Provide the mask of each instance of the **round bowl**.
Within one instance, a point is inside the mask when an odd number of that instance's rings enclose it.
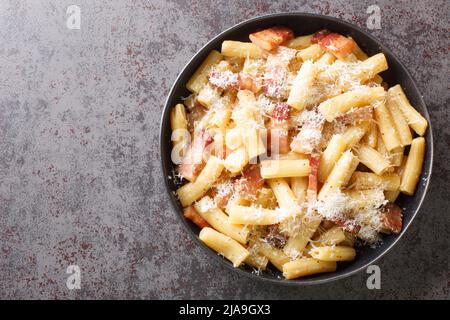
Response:
[[[338,19],[321,15],[302,13],[280,13],[253,18],[240,23],[222,32],[201,48],[182,70],[171,89],[165,104],[162,116],[160,131],[160,146],[162,170],[166,188],[177,215],[187,231],[197,244],[201,246],[212,260],[241,275],[247,276],[253,279],[273,283],[291,285],[307,285],[318,284],[340,279],[355,274],[373,264],[389,251],[403,236],[412,222],[419,210],[427,192],[432,170],[433,154],[433,140],[430,120],[426,106],[412,76],[407,69],[393,53],[372,35],[356,26]],[[414,196],[410,197],[401,195],[396,202],[404,209],[403,231],[398,235],[385,235],[381,244],[373,248],[367,246],[358,248],[356,261],[345,263],[339,263],[336,272],[315,275],[293,280],[285,280],[279,271],[274,268],[268,270],[257,275],[249,267],[234,268],[230,262],[224,259],[202,243],[198,238],[199,228],[183,217],[181,205],[175,195],[176,186],[173,179],[174,167],[171,161],[171,153],[172,145],[171,140],[170,111],[173,106],[181,102],[181,97],[187,97],[189,93],[185,86],[191,76],[213,48],[220,51],[221,43],[225,40],[249,41],[248,35],[256,30],[270,27],[276,25],[283,25],[291,28],[297,36],[310,34],[322,29],[327,29],[352,37],[365,52],[370,56],[380,52],[384,53],[388,61],[389,69],[381,74],[390,87],[397,84],[401,85],[413,106],[426,118],[430,125],[425,135],[427,143],[422,175]]]

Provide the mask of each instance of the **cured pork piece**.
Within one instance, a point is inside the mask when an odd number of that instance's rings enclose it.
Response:
[[[260,169],[259,165],[249,165],[243,172],[242,177],[235,182],[235,191],[245,198],[255,199],[257,197],[259,189],[261,189],[264,185],[264,180],[261,176]]]
[[[211,227],[210,226],[206,220],[204,220],[196,210],[193,204],[190,206],[185,208],[184,211],[184,217],[190,220],[200,228],[209,227]]]
[[[271,151],[273,154],[273,152],[281,154],[288,153],[290,150],[289,135],[289,123],[290,115],[291,111],[289,105],[285,103],[277,103],[272,112],[272,116],[269,134]]]
[[[381,214],[381,218],[382,228],[384,232],[397,234],[401,232],[402,228],[402,220],[403,216],[402,213],[402,209],[398,205],[391,203],[387,203],[382,209]]]
[[[213,138],[206,130],[201,130],[195,133],[194,138],[186,153],[186,154],[178,168],[179,174],[184,178],[190,181],[194,181],[195,179],[201,171],[204,165],[203,161],[203,157],[205,149],[213,142]]]
[[[278,26],[256,32],[249,35],[250,41],[260,48],[267,51],[271,51],[275,49],[282,44],[294,38],[294,34],[292,30],[288,28],[280,26]]]
[[[316,153],[311,154],[310,161],[310,171],[308,179],[308,183],[307,196],[308,203],[312,204],[316,202],[317,198],[318,186],[318,170],[320,162],[320,153],[314,152]]]
[[[337,33],[332,33],[326,30],[322,30],[314,35],[311,41],[320,45],[322,49],[327,51],[333,54],[339,59],[344,59],[350,54],[356,51],[358,47],[357,46],[353,39],[349,38]]]

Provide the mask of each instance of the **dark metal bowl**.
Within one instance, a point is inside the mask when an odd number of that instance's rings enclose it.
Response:
[[[177,215],[194,240],[202,247],[213,260],[242,275],[255,279],[274,283],[292,285],[307,285],[318,284],[344,278],[364,269],[374,263],[390,250],[406,231],[418,212],[427,192],[432,170],[433,154],[433,139],[430,120],[426,106],[418,89],[410,73],[394,54],[369,33],[351,24],[335,18],[320,15],[301,13],[281,13],[263,16],[244,21],[221,33],[210,41],[191,59],[178,76],[170,92],[165,104],[162,116],[160,132],[160,146],[163,177],[168,193]],[[404,210],[404,225],[401,234],[384,236],[382,244],[375,248],[363,247],[357,249],[357,257],[355,261],[346,263],[338,263],[337,272],[314,275],[294,280],[284,280],[280,272],[273,268],[256,276],[249,267],[234,268],[229,261],[225,260],[203,244],[198,238],[199,228],[182,216],[182,208],[174,193],[177,187],[174,183],[173,174],[174,166],[171,161],[171,153],[172,145],[171,141],[170,110],[174,105],[181,102],[181,98],[190,95],[185,87],[186,83],[211,50],[215,49],[219,51],[224,40],[248,41],[248,35],[256,30],[270,27],[276,25],[284,25],[294,30],[296,36],[310,34],[325,28],[352,37],[364,51],[372,55],[383,51],[388,61],[389,69],[381,74],[385,81],[391,86],[398,84],[402,86],[412,105],[426,118],[430,125],[426,133],[426,150],[422,176],[414,196],[410,197],[401,195],[397,202]]]

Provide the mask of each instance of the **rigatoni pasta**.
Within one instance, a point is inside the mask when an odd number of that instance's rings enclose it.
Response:
[[[333,168],[336,163],[339,159],[344,151],[346,150],[348,143],[340,134],[335,134],[331,139],[327,147],[323,152],[320,160],[319,169],[319,173],[318,175],[319,181],[324,182]]]
[[[312,34],[310,35],[300,36],[293,39],[289,40],[286,44],[287,47],[298,50],[307,48],[308,47],[312,45],[311,40],[313,36]]]
[[[230,57],[247,58],[264,58],[266,55],[265,51],[264,51],[254,44],[250,42],[227,41],[223,41],[221,53],[225,56]]]
[[[386,94],[382,87],[373,87],[371,88],[367,88],[354,90],[343,93],[335,97],[329,99],[321,103],[318,107],[319,111],[324,115],[327,121],[331,122],[337,117],[345,113],[354,107],[360,107],[374,103],[380,101],[384,99]]]
[[[301,258],[296,260],[289,262],[283,265],[283,276],[287,279],[293,279],[310,275],[327,272],[332,272],[336,270],[337,266],[336,262],[322,261],[316,259],[310,258]]]
[[[283,271],[283,267],[286,263],[290,261],[290,259],[286,254],[285,256],[284,252],[266,243],[261,243],[260,246],[259,252],[263,255],[268,258],[268,259],[278,270]]]
[[[380,73],[388,69],[388,62],[383,52],[368,57],[352,38],[324,30],[313,34],[296,36],[286,27],[274,27],[252,33],[248,42],[224,41],[220,52],[213,50],[187,83],[187,89],[193,93],[171,111],[171,121],[173,146],[182,157],[173,176],[179,187],[176,193],[184,210],[184,216],[200,228],[199,238],[209,247],[227,259],[236,267],[249,266],[260,271],[272,267],[282,272],[286,280],[336,270],[337,262],[356,260],[355,242],[376,245],[384,233],[399,233],[402,228],[402,209],[394,203],[400,193],[413,195],[421,176],[426,143],[423,137],[428,125],[426,119],[412,107],[400,85],[388,89]]]
[[[376,120],[383,140],[384,144],[389,152],[390,151],[401,146],[401,143],[398,134],[394,125],[394,122],[388,109],[384,104],[380,104],[374,111]]]
[[[410,126],[418,135],[423,136],[428,126],[427,120],[416,110],[411,105],[409,101],[403,91],[400,85],[397,85],[389,89],[389,94],[391,98],[393,103],[395,103],[402,112],[407,121]]]
[[[284,209],[293,214],[300,213],[301,209],[297,202],[297,200],[292,190],[286,180],[281,178],[275,179],[269,179],[267,182],[271,189],[272,189],[275,196],[280,207]]]
[[[170,119],[171,123],[172,135],[173,149],[173,153],[177,157],[184,157],[187,148],[189,143],[190,138],[190,134],[188,132],[188,122],[186,114],[185,107],[183,104],[177,104],[171,111]]]
[[[285,210],[276,210],[263,208],[259,207],[245,206],[234,204],[228,206],[226,211],[229,216],[228,221],[233,224],[250,225],[271,225],[279,223],[286,219],[289,215],[289,211]]]
[[[407,121],[397,102],[399,98],[395,96],[395,92],[389,89],[386,104],[387,108],[391,114],[393,122],[401,144],[401,146],[409,146],[412,142],[412,135]]]
[[[318,67],[313,63],[309,59],[303,63],[293,83],[287,102],[287,104],[294,108],[298,110],[303,110],[307,106],[309,99],[308,100],[309,93],[312,89],[314,85],[315,75],[316,77]]]
[[[310,168],[308,160],[298,159],[300,160],[265,160],[261,161],[261,176],[265,179],[281,178],[292,177],[301,177],[308,176]]]
[[[181,187],[177,190],[177,194],[179,198],[181,203],[184,207],[188,206],[201,197],[209,190],[220,175],[223,169],[223,165],[221,160],[216,157],[211,156],[208,161],[206,165],[197,178],[194,182],[190,182]]]
[[[308,60],[314,61],[320,58],[324,52],[320,45],[316,44],[312,44],[306,48],[298,51],[297,53],[297,57],[304,61],[310,61]]]
[[[380,176],[374,173],[364,172],[355,172],[352,177],[350,183],[355,190],[380,189],[385,190],[389,190],[389,191],[398,189],[400,185],[400,178],[397,174],[393,173],[389,174],[385,174]]]
[[[222,55],[217,51],[213,50],[189,80],[186,85],[187,89],[194,93],[199,93],[202,88],[208,83],[208,76],[213,66],[218,63],[222,60]]]
[[[291,177],[290,180],[291,188],[294,194],[296,200],[299,205],[303,203],[305,200],[307,190],[309,182],[307,177]]]
[[[249,235],[249,230],[246,226],[235,224],[230,223],[227,215],[220,209],[215,206],[213,199],[207,196],[198,201],[195,205],[195,208],[202,218],[210,225],[218,231],[230,237],[244,245],[247,243]]]
[[[357,154],[360,162],[366,166],[378,175],[382,175],[391,165],[389,161],[385,157],[372,147],[365,145],[361,145],[357,150]]]
[[[361,67],[358,72],[357,77],[363,82],[367,81],[375,77],[379,77],[379,73],[388,69],[388,66],[386,58],[382,52],[371,57],[366,59],[361,63]]]
[[[418,138],[415,138],[412,142],[411,148],[409,153],[403,173],[401,182],[400,187],[400,191],[408,195],[413,195],[421,174],[424,159],[425,149],[425,140],[422,136]]]
[[[199,237],[206,245],[219,253],[223,255],[232,262],[234,267],[239,267],[245,260],[250,255],[248,251],[241,245],[236,241],[229,237],[209,227],[204,227],[200,232]]]
[[[309,254],[314,258],[321,261],[351,261],[355,259],[356,253],[355,249],[350,247],[340,246],[326,246],[322,247],[316,247],[310,250]]]
[[[345,241],[346,237],[345,233],[342,229],[342,228],[338,226],[334,226],[329,229],[320,235],[318,239],[314,239],[313,242],[314,246],[333,246],[341,243]]]

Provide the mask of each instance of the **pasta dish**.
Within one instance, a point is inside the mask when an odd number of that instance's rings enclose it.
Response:
[[[384,53],[368,56],[352,38],[326,30],[296,37],[290,28],[276,26],[249,34],[249,42],[223,41],[221,51],[212,51],[185,85],[191,94],[171,109],[171,119],[173,150],[171,158],[177,170],[172,177],[179,185],[176,194],[184,210],[184,217],[199,227],[199,239],[207,246],[230,261],[236,267],[247,265],[262,273],[271,263],[288,280],[319,273],[336,271],[338,262],[357,259],[356,245],[375,245],[382,241],[382,234],[399,234],[402,229],[403,210],[394,203],[400,194],[413,196],[421,174],[425,150],[425,134],[428,122],[410,103],[400,85],[388,86],[379,74],[389,68]]]

